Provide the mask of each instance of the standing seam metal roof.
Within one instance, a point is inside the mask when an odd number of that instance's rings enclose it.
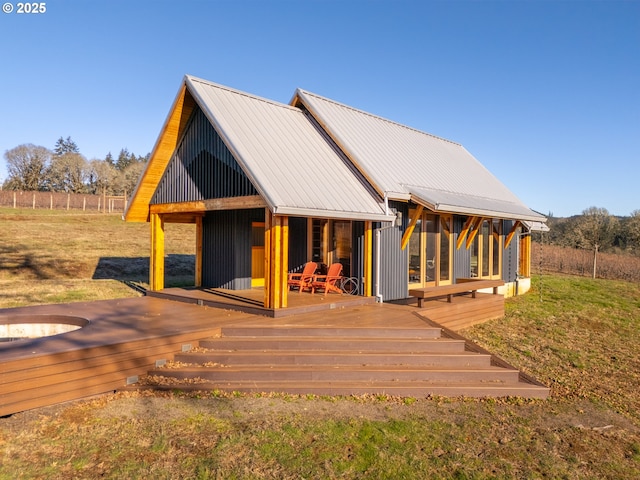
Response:
[[[360,175],[354,175],[348,160],[335,150],[304,111],[294,107],[254,96],[187,75],[185,81],[189,90],[205,114],[275,214],[390,221],[391,217],[386,216],[381,199],[376,196]]]
[[[436,211],[465,214],[541,221],[544,217],[525,206],[520,200],[461,145],[417,130],[354,108],[303,90],[298,89],[294,97],[327,129],[330,135],[381,194],[393,199],[407,200],[411,199]]]

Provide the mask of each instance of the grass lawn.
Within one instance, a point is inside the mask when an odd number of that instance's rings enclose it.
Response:
[[[210,393],[122,393],[24,412],[0,420],[0,479],[147,478],[385,479],[410,478],[506,479],[541,478],[640,479],[640,284],[545,274],[535,278],[530,294],[507,300],[507,316],[460,332],[553,388],[549,400],[436,398],[391,398],[384,395],[342,398],[269,394],[253,395]],[[136,295],[123,281],[146,282],[143,260],[148,256],[148,225],[125,224],[117,217],[101,215],[74,216],[0,210],[0,307]],[[192,232],[177,225],[167,236],[171,251],[184,270],[175,281],[187,281],[192,244]]]

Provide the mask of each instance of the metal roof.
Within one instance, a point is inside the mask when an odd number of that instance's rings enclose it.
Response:
[[[524,204],[461,145],[362,111],[306,91],[298,89],[291,103],[304,106],[323,127],[380,194],[391,199],[408,200],[423,204],[435,211],[523,220],[544,221],[545,217],[531,210]]]
[[[384,221],[391,221],[390,217],[386,215],[382,200],[354,168],[343,154],[337,150],[306,112],[301,109],[255,96],[190,76],[185,76],[187,88],[263,198],[275,214]]]

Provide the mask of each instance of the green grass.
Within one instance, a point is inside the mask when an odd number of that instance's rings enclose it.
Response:
[[[0,419],[0,479],[157,478],[168,479],[365,479],[542,479],[615,479],[640,478],[640,285],[636,283],[547,275],[534,278],[532,292],[506,301],[506,317],[467,329],[463,334],[552,388],[549,400],[437,398],[395,398],[382,395],[355,397],[302,396],[270,394],[250,395],[217,392],[121,393],[54,407],[35,410]],[[0,248],[7,249],[13,238],[4,232],[10,230],[20,237],[12,258],[31,255],[33,268],[7,268],[6,258],[0,265],[0,302],[11,304],[15,282],[26,291],[15,294],[22,304],[91,299],[104,292],[104,297],[131,294],[121,279],[132,274],[122,268],[147,255],[148,230],[146,225],[127,224],[108,216],[54,216],[45,211],[13,217],[0,209]],[[192,240],[190,231],[177,229],[168,235],[174,253],[189,254]],[[62,259],[77,266],[51,270],[47,279],[33,274]],[[107,262],[112,278],[93,279],[98,263],[119,258],[128,260]],[[48,242],[34,234],[43,230],[51,233]],[[53,239],[53,232],[64,232],[64,238]]]

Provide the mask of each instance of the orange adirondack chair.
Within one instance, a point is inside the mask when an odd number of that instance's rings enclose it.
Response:
[[[317,289],[323,289],[327,294],[331,292],[342,293],[342,291],[338,285],[339,280],[342,278],[342,272],[343,266],[339,263],[332,263],[329,268],[326,275],[316,275],[311,285],[312,293]]]
[[[317,266],[316,262],[307,262],[303,268],[302,272],[290,273],[288,275],[288,280],[287,282],[289,291],[293,287],[297,287],[301,293],[304,290],[310,290],[313,294],[312,284]]]

